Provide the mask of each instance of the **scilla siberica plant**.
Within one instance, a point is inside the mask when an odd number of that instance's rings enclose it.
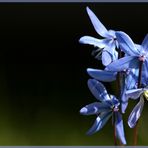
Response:
[[[121,31],[107,30],[105,27],[91,10],[87,7],[86,9],[89,17],[93,25],[95,30],[99,35],[103,37],[103,39],[99,39],[89,36],[84,36],[80,38],[79,42],[83,44],[90,44],[98,48],[92,52],[96,54],[95,58],[102,61],[102,63],[105,67],[104,70],[98,69],[88,68],[87,71],[92,78],[88,80],[88,87],[93,95],[97,100],[96,102],[87,105],[80,110],[81,115],[96,115],[96,119],[94,123],[87,133],[89,135],[93,134],[97,132],[102,129],[109,119],[112,118],[112,123],[114,127],[114,144],[117,145],[117,138],[123,145],[127,144],[124,132],[124,127],[122,118],[122,114],[125,113],[126,109],[128,105],[128,100],[131,99],[138,101],[136,105],[133,109],[128,118],[128,124],[130,128],[134,128],[134,145],[137,145],[137,138],[138,132],[137,125],[143,109],[145,99],[148,99],[148,33],[145,37],[141,45],[135,44],[129,36],[125,33]],[[101,82],[111,82],[116,80],[118,85],[119,91],[119,95],[117,98],[113,95],[108,93],[105,87]]]

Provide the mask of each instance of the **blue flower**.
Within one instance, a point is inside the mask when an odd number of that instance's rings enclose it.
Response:
[[[126,54],[125,57],[124,57],[113,62],[109,65],[106,67],[111,71],[118,71],[129,70],[132,72],[128,74],[125,79],[125,84],[121,99],[122,100],[121,109],[122,107],[122,112],[124,113],[127,107],[128,103],[128,98],[125,94],[126,91],[128,90],[137,88],[136,85],[137,81],[138,83],[139,67],[140,61],[144,62],[143,63],[142,68],[142,84],[146,86],[146,84],[148,80],[148,33],[146,36],[143,41],[141,45],[134,44],[130,37],[125,33],[123,32],[116,32],[117,39],[120,47],[122,51]]]
[[[84,44],[95,45],[93,46],[98,47],[97,52],[99,52],[97,56],[97,59],[102,53],[102,63],[105,67],[106,66],[118,58],[118,53],[115,49],[117,46],[118,48],[118,42],[117,44],[116,38],[115,31],[111,30],[107,30],[105,27],[96,16],[88,7],[86,9],[90,19],[93,25],[95,30],[98,34],[104,38],[105,39],[99,39],[89,36],[84,36],[80,38],[79,42]]]
[[[125,113],[125,111],[127,107],[128,103],[128,99],[126,95],[125,94],[126,91],[130,89],[134,89],[137,88],[138,77],[139,71],[138,69],[129,69],[125,71],[122,71],[121,75],[120,73],[120,76],[121,80],[122,78],[121,93],[121,109],[122,113]],[[106,67],[104,70],[89,68],[87,68],[87,71],[90,76],[95,79],[101,81],[106,82],[110,82],[115,81],[117,76],[117,72],[113,71],[108,71]]]
[[[143,68],[144,68],[146,73],[148,73],[148,33],[145,37],[141,45],[135,45],[132,40],[126,33],[122,32],[118,31],[120,32],[116,32],[116,36],[121,50],[126,54],[126,56],[120,59],[113,62],[106,67],[111,71],[121,71],[125,69],[131,68],[138,69],[140,61],[144,62],[143,63]]]
[[[108,94],[106,89],[105,88],[103,84],[98,81],[94,79],[89,79],[88,82],[88,86],[90,90],[95,97],[99,102],[95,102],[88,105],[87,105],[80,110],[80,113],[84,115],[97,115],[97,117],[94,123],[90,129],[88,130],[87,134],[90,135],[95,133],[104,127],[104,126],[110,118],[111,116],[112,118],[114,114],[115,116],[115,121],[116,135],[123,144],[126,144],[126,141],[124,133],[123,123],[122,116],[119,111],[119,107],[120,103],[119,102],[116,98],[115,96],[111,95]]]
[[[145,88],[141,88],[128,90],[126,93],[127,97],[136,100],[134,99],[138,99],[140,96],[140,99],[136,106],[134,108],[129,116],[128,120],[128,124],[130,128],[133,128],[136,124],[141,115],[143,109],[144,103],[144,99],[145,97],[148,101],[148,89],[147,87]]]

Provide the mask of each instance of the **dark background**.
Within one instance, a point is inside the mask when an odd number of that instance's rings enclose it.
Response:
[[[98,133],[92,136],[86,136],[85,134],[95,120],[95,116],[83,116],[79,115],[80,108],[87,104],[96,101],[87,88],[87,80],[89,77],[86,72],[86,67],[101,68],[101,64],[91,56],[91,52],[94,48],[91,46],[78,44],[80,36],[89,35],[100,38],[95,31],[86,13],[86,6],[90,7],[106,27],[107,29],[120,30],[124,31],[130,35],[133,41],[140,44],[147,32],[148,24],[147,16],[148,14],[148,4],[144,3],[123,4],[111,3],[50,3],[20,3],[9,4],[1,3],[0,6],[0,145],[113,145],[113,134],[111,122],[107,124],[105,128]],[[148,124],[147,110],[144,109],[139,126],[139,145],[148,145],[147,138]],[[129,146],[132,144],[132,130],[128,128],[125,121],[126,134]],[[107,84],[108,91],[115,92],[114,88]],[[126,121],[128,116],[133,107],[131,103],[131,107],[127,112],[127,116],[124,117]],[[146,107],[147,101],[144,106]]]

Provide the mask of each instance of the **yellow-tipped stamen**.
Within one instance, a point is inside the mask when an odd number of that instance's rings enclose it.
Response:
[[[145,90],[143,94],[145,98],[147,101],[148,99],[148,90],[147,90],[146,91]]]

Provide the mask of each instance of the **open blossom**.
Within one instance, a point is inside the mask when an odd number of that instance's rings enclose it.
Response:
[[[84,115],[96,115],[97,117],[94,123],[87,133],[88,134],[90,135],[95,133],[104,127],[104,126],[109,119],[114,116],[115,123],[116,133],[117,138],[124,144],[126,144],[126,141],[124,133],[123,122],[121,113],[119,111],[119,106],[120,104],[118,100],[115,96],[108,94],[106,89],[105,88],[103,84],[98,81],[94,79],[89,79],[88,82],[88,86],[90,90],[95,97],[98,101],[99,102],[90,103],[92,104],[87,105],[80,110],[80,113]]]
[[[139,69],[140,62],[142,62],[142,74],[141,83],[146,86],[146,84],[148,80],[148,33],[145,37],[141,45],[134,44],[132,40],[126,33],[120,31],[115,33],[120,47],[122,51],[126,54],[126,56],[113,62],[106,67],[111,71],[118,71],[129,70],[133,73],[127,75],[125,79],[125,82],[124,91],[121,98],[123,102],[121,106],[123,114],[124,113],[127,107],[129,98],[125,94],[125,92],[131,89],[136,89],[136,83],[138,83]]]
[[[118,58],[118,53],[115,49],[117,46],[118,48],[118,43],[116,39],[115,31],[113,30],[107,30],[105,27],[96,16],[88,7],[86,9],[90,19],[93,25],[95,30],[98,34],[104,38],[105,39],[99,39],[89,36],[84,36],[80,38],[79,42],[84,44],[95,45],[93,46],[98,47],[97,51],[99,52],[98,55],[101,55],[102,63],[105,67],[106,66]]]
[[[125,95],[125,92],[128,90],[137,88],[138,77],[139,71],[138,69],[129,69],[126,71],[122,71],[122,74],[121,72],[120,77],[124,78],[123,82],[122,80],[121,95],[120,94],[121,98],[121,109],[122,113],[125,113],[125,111],[127,107],[129,98]],[[105,82],[111,82],[116,80],[117,78],[117,72],[113,71],[110,71],[106,70],[106,67],[104,70],[89,68],[87,68],[87,73],[93,78],[100,81]]]
[[[140,61],[144,62],[143,63],[143,68],[144,68],[146,73],[148,73],[148,33],[145,37],[141,45],[142,46],[137,46],[140,48],[137,48],[137,47],[132,40],[126,33],[119,31],[120,32],[116,32],[116,36],[120,47],[122,51],[126,54],[126,56],[113,62],[107,66],[108,69],[112,71],[121,71],[125,69],[131,68],[138,69]]]

